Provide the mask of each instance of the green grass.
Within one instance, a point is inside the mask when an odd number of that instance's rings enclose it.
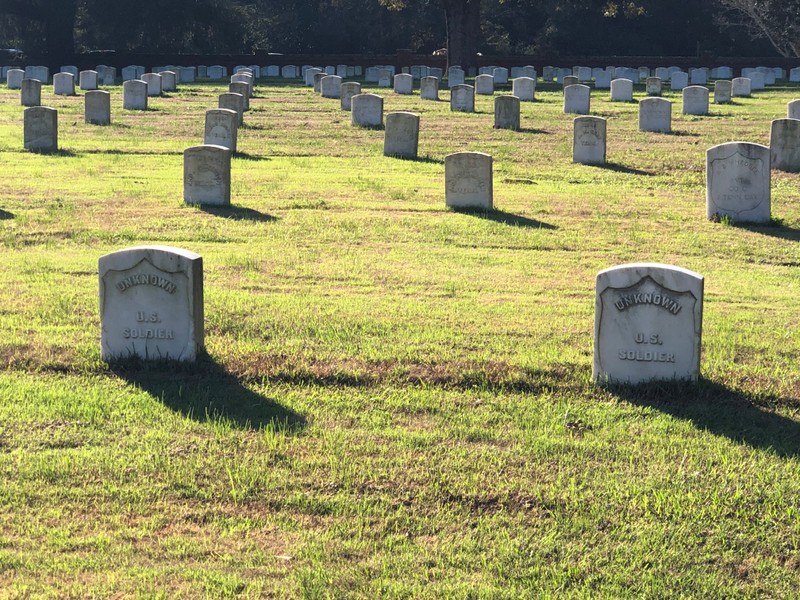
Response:
[[[800,174],[772,172],[772,225],[739,226],[705,220],[705,149],[736,139],[768,144],[771,119],[781,118],[800,87],[779,86],[698,117],[681,117],[678,95],[673,93],[673,135],[638,133],[636,103],[611,103],[608,92],[593,91],[591,113],[609,118],[608,168],[571,164],[572,115],[563,115],[560,90],[541,84],[535,103],[522,103],[522,132],[493,130],[492,98],[478,96],[476,114],[450,113],[448,105],[382,91],[386,110],[411,110],[421,115],[420,161],[382,157],[382,131],[350,127],[349,114],[302,86],[262,82],[239,136],[240,155],[232,159],[232,209],[205,211],[182,202],[182,151],[202,141],[203,113],[224,89],[210,84],[185,85],[144,112],[121,110],[121,86],[112,87],[112,126],[84,125],[82,99],[43,95],[43,103],[59,109],[60,154],[24,153],[18,92],[0,90],[0,461],[0,598],[175,597],[248,598],[792,597],[800,580]],[[608,266],[637,261],[670,263],[706,276],[701,380],[697,385],[657,384],[635,389],[601,389],[590,384],[595,274]],[[116,249],[150,243],[175,245],[205,258],[206,354],[195,365],[100,361],[97,259]],[[495,214],[462,214],[444,209],[444,156],[465,149],[493,155]]]

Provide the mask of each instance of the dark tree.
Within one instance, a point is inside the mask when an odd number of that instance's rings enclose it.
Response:
[[[0,14],[10,15],[40,23],[43,27],[45,35],[45,49],[47,53],[53,55],[72,54],[74,50],[75,26],[78,7],[78,0],[0,0]]]

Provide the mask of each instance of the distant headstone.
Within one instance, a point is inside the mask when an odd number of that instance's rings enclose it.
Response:
[[[676,266],[648,263],[638,263],[617,266],[599,272],[596,279],[596,304],[592,379],[600,384],[635,384],[653,381],[685,380],[694,381],[699,378],[702,325],[704,278],[696,273]]]
[[[322,73],[322,70],[318,68],[308,68],[304,73],[304,83],[308,86],[314,86],[314,76],[318,73]]]
[[[567,75],[562,78],[562,85],[564,90],[571,85],[575,85],[581,83],[577,76]]]
[[[86,123],[98,125],[108,125],[111,123],[110,92],[99,90],[91,90],[86,92],[84,99],[85,106],[84,109]]]
[[[544,82],[552,82],[554,78],[555,74],[555,68],[552,66],[544,66],[542,73],[542,78]]]
[[[503,67],[495,67],[492,71],[492,76],[494,80],[494,84],[500,85],[504,85],[508,84],[509,72],[507,68]]]
[[[492,157],[488,154],[476,152],[460,152],[445,156],[445,168],[446,206],[450,208],[493,210],[493,194]]]
[[[726,79],[730,80],[733,76],[733,68],[725,66],[713,68],[711,72],[711,77],[715,79]]]
[[[53,75],[54,95],[60,95],[71,96],[75,95],[75,78],[71,73],[65,72],[60,72]]]
[[[675,91],[679,91],[683,90],[683,88],[688,86],[688,73],[678,71],[672,73],[670,77],[670,86],[671,90]]]
[[[518,97],[521,102],[531,102],[535,100],[536,79],[528,77],[522,76],[512,80],[512,95]]]
[[[770,142],[771,162],[771,168],[783,171],[792,172],[800,172],[800,120],[794,119],[777,119],[772,121]]]
[[[243,123],[244,107],[244,96],[237,93],[229,92],[218,95],[218,108],[222,108],[237,111],[239,122],[240,127]]]
[[[708,80],[707,72],[703,69],[699,69],[690,69],[689,75],[690,79],[689,83],[692,85],[696,85],[703,86],[707,84]]]
[[[91,70],[85,70],[80,72],[79,77],[79,86],[81,90],[94,90],[98,89],[98,75],[97,71]]]
[[[462,112],[475,112],[475,101],[474,88],[475,87],[463,84],[451,87],[451,98],[450,107],[451,111]]]
[[[428,76],[420,78],[420,96],[422,100],[429,100],[438,101],[439,99],[438,93],[439,87],[439,79],[432,76]]]
[[[242,96],[243,104],[243,111],[249,111],[250,106],[249,104],[250,92],[250,88],[249,84],[242,82],[229,83],[229,92],[232,93],[239,94]]]
[[[383,69],[383,68],[378,71],[378,87],[390,87],[393,79],[393,75],[389,69]]]
[[[218,65],[212,65],[207,68],[207,74],[209,79],[214,80],[219,80],[223,79],[227,77],[227,70],[225,67]]]
[[[238,113],[234,110],[220,108],[207,110],[205,114],[204,145],[222,146],[228,149],[234,154],[237,150],[238,126],[239,126]]]
[[[266,76],[269,77],[279,77],[280,75],[280,67],[277,65],[268,65],[266,69]]]
[[[24,79],[25,72],[20,69],[15,69],[11,68],[6,73],[6,77],[7,85],[8,89],[21,89],[22,83]]]
[[[243,71],[233,75],[230,81],[231,84],[243,84],[247,86],[246,88],[239,88],[245,91],[238,91],[234,90],[229,87],[229,91],[235,91],[235,93],[246,93],[247,101],[247,108],[249,111],[249,100],[254,94],[254,77],[248,72]]]
[[[335,74],[343,78],[347,76],[347,65],[345,64],[338,64],[340,65],[336,65]]]
[[[146,73],[141,76],[141,80],[147,84],[147,95],[150,97],[156,97],[162,95],[162,80],[161,75],[154,73]]]
[[[656,97],[643,98],[639,103],[639,131],[646,132],[657,132],[666,133],[671,132],[671,118],[672,102],[662,98]]]
[[[60,66],[59,72],[70,73],[72,74],[76,81],[78,81],[79,75],[79,70],[77,66],[71,65]]]
[[[340,106],[342,110],[350,111],[352,107],[352,97],[361,93],[362,93],[361,84],[357,82],[344,82],[341,86]]]
[[[479,75],[475,78],[475,95],[493,95],[495,80],[492,75],[485,74]]]
[[[411,95],[413,92],[413,76],[410,74],[401,73],[394,76],[394,92],[403,95]]]
[[[383,98],[375,94],[364,93],[352,96],[351,103],[351,123],[355,126],[379,128],[383,125]]]
[[[25,79],[22,81],[21,92],[21,106],[33,107],[41,105],[41,92],[42,82],[36,79]]]
[[[729,80],[717,80],[714,84],[714,102],[717,104],[723,104],[731,102],[732,94],[732,82]]]
[[[428,72],[428,76],[435,77],[441,83],[444,77],[444,69],[436,67],[431,67]]]
[[[56,152],[58,148],[58,123],[57,110],[47,107],[35,106],[24,110],[24,149],[34,152]]]
[[[386,114],[386,122],[384,140],[384,155],[410,159],[417,158],[418,151],[419,129],[420,118],[418,114],[407,112],[391,112]]]
[[[592,72],[590,67],[584,66],[578,66],[576,70],[575,69],[575,74],[578,78],[580,83],[590,82],[592,79]]]
[[[520,99],[513,95],[504,95],[495,97],[494,106],[494,128],[499,129],[508,129],[516,131],[520,130]]]
[[[297,66],[293,65],[286,65],[281,68],[281,77],[287,79],[293,79],[298,77],[298,71]]]
[[[654,76],[664,81],[668,80],[670,75],[668,68],[664,67],[657,67],[654,72]]]
[[[173,92],[177,90],[177,85],[178,77],[177,73],[173,71],[167,70],[160,73],[163,92]]]
[[[320,79],[320,89],[322,97],[338,99],[341,97],[341,92],[342,78],[337,75],[326,75]]]
[[[605,71],[599,71],[595,77],[595,89],[610,89],[612,82],[612,75]]]
[[[766,86],[766,78],[765,74],[757,71],[752,73],[751,73],[749,77],[751,81],[751,91],[757,91],[764,90]]]
[[[123,83],[123,108],[131,110],[147,110],[148,104],[147,83],[141,80],[130,80]]]
[[[203,276],[202,258],[197,254],[177,248],[164,246],[142,246],[125,249],[99,257],[99,272],[101,337],[101,359],[107,361],[115,359],[136,357],[151,360],[166,359],[194,361],[203,347],[204,327]]]
[[[790,82],[800,82],[800,67],[795,67],[790,70],[790,74],[789,79]]]
[[[709,112],[709,91],[707,87],[696,85],[684,87],[682,94],[682,114],[689,115],[707,115]]]
[[[735,222],[767,223],[771,218],[770,181],[770,149],[762,145],[744,142],[731,142],[712,147],[707,152],[706,160],[707,180],[707,218],[712,219],[726,217]]]
[[[116,68],[111,66],[104,66],[103,70],[98,70],[100,81],[103,85],[114,85],[116,78]]]
[[[131,80],[136,79],[138,75],[137,71],[137,67],[133,65],[129,65],[122,69],[122,76],[123,82]],[[82,87],[82,81],[81,84]],[[83,89],[83,87],[80,88]]]
[[[621,79],[615,79],[611,81],[611,101],[628,102],[632,102],[633,98],[633,83],[628,79],[625,78]]]
[[[658,77],[648,77],[645,83],[645,91],[648,96],[661,96],[662,90],[662,79]]]
[[[744,77],[740,77],[732,79],[732,97],[749,97],[751,94],[751,79]]]
[[[606,163],[606,119],[592,116],[582,116],[574,118],[573,147],[573,163],[593,165],[601,165]]]
[[[787,103],[787,117],[791,119],[800,119],[800,100],[794,100]]]
[[[448,71],[448,87],[452,88],[452,87],[465,84],[465,74],[464,70],[456,67],[451,67]]]
[[[230,206],[231,168],[231,151],[227,147],[212,145],[201,145],[188,148],[184,151],[184,201],[188,204]]]
[[[48,84],[50,80],[49,71],[48,67],[42,66],[25,66],[25,78],[31,79],[35,79],[39,81],[43,84]]]
[[[567,114],[588,114],[590,110],[590,88],[582,84],[575,84],[564,87],[564,98],[563,111]]]

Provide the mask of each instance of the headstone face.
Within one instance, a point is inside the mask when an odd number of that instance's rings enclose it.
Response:
[[[394,92],[398,94],[407,95],[411,95],[413,92],[413,76],[410,74],[401,73],[394,76]]]
[[[48,84],[50,79],[49,74],[49,69],[44,66],[25,66],[25,77],[29,79],[35,79],[39,81],[44,84]]]
[[[22,81],[21,92],[21,105],[31,107],[40,106],[41,102],[41,92],[42,82],[35,79],[25,79]]]
[[[582,84],[575,84],[564,87],[564,113],[581,114],[588,114],[590,110],[590,88]]]
[[[57,111],[52,108],[39,106],[35,106],[24,110],[24,149],[35,152],[54,152],[58,150],[58,124]]]
[[[733,68],[725,66],[713,68],[711,72],[711,77],[715,79],[731,79],[733,76]]]
[[[693,381],[699,378],[703,307],[704,278],[695,272],[669,265],[646,263],[637,263],[617,266],[599,272],[596,279],[596,301],[592,380],[602,384],[635,384],[653,381],[686,380]]]
[[[231,160],[231,151],[225,147],[213,145],[201,145],[188,148],[184,152],[184,201],[188,204],[223,206],[230,206]]]
[[[344,82],[341,86],[341,90],[340,105],[342,110],[350,111],[352,106],[352,97],[361,93],[361,84],[357,82]]]
[[[336,67],[332,65],[329,65],[324,68],[325,75],[336,75]]]
[[[750,97],[752,88],[751,85],[751,79],[744,77],[741,77],[732,79],[732,97]]]
[[[110,93],[106,91],[96,90],[91,90],[86,92],[84,97],[85,105],[85,122],[90,124],[101,125],[109,125],[111,122]]]
[[[267,77],[279,77],[280,75],[280,67],[277,65],[268,65],[266,71],[267,69]]]
[[[633,100],[633,83],[628,79],[615,79],[611,81],[611,101],[630,102]]]
[[[493,95],[495,79],[492,75],[485,74],[483,75],[478,75],[475,79],[475,93],[478,95]]]
[[[148,102],[147,83],[141,80],[130,80],[123,83],[123,108],[131,110],[147,110]]]
[[[771,168],[783,171],[792,172],[800,171],[800,120],[794,119],[778,119],[772,121],[770,142],[771,162]]]
[[[99,260],[99,272],[101,335],[101,358],[106,361],[123,358],[166,359],[194,361],[203,346],[204,328],[203,277],[202,258],[197,254],[178,248],[163,246],[142,246],[129,248],[102,256]]]
[[[648,77],[645,84],[646,88],[646,94],[649,96],[660,96],[662,91],[662,82],[661,78],[657,77]]]
[[[381,127],[383,124],[383,97],[374,94],[362,93],[352,97],[351,102],[351,122],[353,126],[370,127]]]
[[[229,83],[229,92],[232,93],[239,94],[242,96],[243,106],[243,111],[248,111],[250,107],[249,106],[250,88],[249,84],[241,82]]]
[[[215,80],[219,80],[223,79],[227,77],[227,68],[220,65],[213,65],[207,68],[207,74],[209,79]]]
[[[65,72],[60,72],[53,75],[54,95],[63,95],[70,96],[75,95],[75,78],[71,73]]]
[[[764,90],[766,85],[766,80],[764,74],[757,71],[750,74],[751,86],[751,90],[754,91]]]
[[[682,113],[686,115],[707,115],[709,111],[709,90],[705,87],[692,85],[683,89],[682,98],[683,96]]]
[[[531,102],[535,100],[536,79],[523,76],[512,80],[512,95],[516,96],[521,102]]]
[[[247,86],[246,88],[238,88],[245,90],[248,101],[247,106],[249,110],[249,98],[253,96],[254,84],[254,77],[248,72],[242,72],[232,75],[230,82],[232,84],[243,84]],[[234,90],[229,87],[229,91],[236,91]],[[242,93],[244,92],[238,91],[235,93]]]
[[[562,78],[562,84],[564,89],[569,86],[579,84],[579,80],[576,76],[568,75]]]
[[[504,85],[508,83],[509,73],[508,69],[504,67],[495,67],[492,71],[492,75],[495,84]]]
[[[542,74],[543,81],[548,82],[553,82],[555,70],[553,66],[544,66]]]
[[[420,118],[418,114],[398,111],[387,113],[384,140],[384,155],[410,159],[417,158],[418,151],[419,129]]]
[[[239,127],[238,114],[235,110],[218,108],[207,110],[205,116],[204,145],[221,146],[228,149],[234,154],[237,149],[238,125]]]
[[[152,97],[160,96],[162,92],[162,82],[161,75],[154,73],[146,73],[142,75],[141,80],[147,84],[147,95]]]
[[[22,83],[24,79],[25,72],[20,69],[9,69],[6,74],[6,78],[7,84],[8,89],[21,89]]]
[[[178,77],[176,72],[172,71],[163,71],[160,73],[162,86],[162,91],[164,92],[177,91],[177,81]]]
[[[76,81],[78,80],[79,76],[79,70],[77,66],[71,65],[60,66],[59,72],[68,73],[72,74]]]
[[[691,69],[689,73],[690,81],[690,85],[703,85],[703,86],[707,83],[708,79],[706,71],[703,69]]]
[[[659,67],[655,69],[654,75],[663,81],[668,80],[670,75],[668,68],[664,67]]]
[[[393,75],[389,69],[380,68],[378,72],[378,80],[377,82],[379,87],[390,87],[393,79]]]
[[[100,80],[103,85],[112,85],[115,83],[116,75],[116,67],[106,66],[102,70],[98,70]]]
[[[338,64],[336,68],[335,74],[343,78],[347,76],[347,65],[343,64]]]
[[[495,97],[494,108],[494,128],[499,129],[510,129],[516,131],[520,130],[520,99],[512,95],[508,95]]]
[[[218,108],[230,109],[238,113],[238,122],[240,126],[243,124],[244,104],[244,96],[237,93],[229,92],[218,95]]]
[[[428,76],[420,78],[420,96],[422,100],[429,100],[438,101],[439,99],[438,93],[439,89],[439,79],[432,76]]]
[[[137,77],[137,69],[135,65],[130,65],[122,68],[122,76],[123,82],[138,78]],[[81,89],[85,89],[82,86],[83,82],[81,80]]]
[[[281,77],[287,79],[295,79],[298,75],[298,68],[294,65],[286,65],[281,68]]]
[[[643,98],[639,103],[639,131],[646,132],[657,132],[666,133],[671,132],[671,118],[672,102],[662,98],[655,97]]]
[[[179,72],[180,77],[179,78],[181,83],[194,83],[196,78],[196,69],[191,67],[182,67]]]
[[[787,117],[791,119],[800,119],[800,100],[794,100],[787,103]]]
[[[800,82],[800,67],[795,67],[790,70],[790,74],[789,79],[790,82]]]
[[[340,98],[341,94],[342,77],[335,75],[327,75],[320,79],[320,88],[322,97],[329,98]]]
[[[436,67],[429,68],[428,76],[435,77],[441,83],[444,77],[444,70]]]
[[[308,68],[304,73],[304,81],[307,86],[314,86],[314,75],[323,71],[318,68]]]
[[[379,78],[379,68],[372,66],[374,67],[368,67],[365,72],[365,81],[368,83],[377,83]]]
[[[710,220],[725,217],[735,222],[767,223],[771,219],[770,179],[770,149],[762,145],[744,142],[731,142],[712,147],[707,152],[706,168],[707,174],[707,216]]]
[[[579,66],[575,74],[578,78],[580,82],[584,83],[592,80],[592,72],[590,67],[583,66]]]
[[[605,71],[601,71],[596,74],[595,79],[595,89],[610,89],[612,81],[612,75]]]
[[[681,91],[684,87],[688,86],[688,73],[678,71],[671,74],[670,79],[670,84],[671,90],[676,91]]]
[[[448,71],[448,87],[452,88],[452,87],[465,84],[465,74],[464,70],[455,67],[451,67]]]
[[[475,103],[474,90],[473,86],[465,85],[458,85],[451,87],[451,101],[450,105],[451,111],[464,112],[474,112],[475,108]]]
[[[732,82],[729,80],[717,80],[714,84],[714,102],[717,104],[721,104],[730,103],[732,96]]]
[[[324,73],[324,71],[320,71],[319,73],[314,74],[313,89],[315,93],[321,93],[321,82],[323,78],[329,76]]]
[[[601,165],[606,163],[606,119],[592,116],[582,116],[574,119],[573,146],[573,162],[581,164],[594,165]]]
[[[445,166],[446,206],[450,208],[493,210],[493,196],[492,157],[488,154],[476,152],[461,152],[445,156]]]
[[[97,71],[91,70],[85,70],[80,72],[79,77],[79,86],[81,90],[96,90],[98,87],[98,75]]]

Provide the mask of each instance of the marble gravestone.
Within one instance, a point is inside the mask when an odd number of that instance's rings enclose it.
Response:
[[[452,88],[452,87],[465,84],[465,74],[464,70],[456,67],[452,67],[448,69],[448,87]]]
[[[709,92],[708,88],[698,85],[692,85],[684,88],[682,92],[682,114],[689,115],[708,115],[709,111]]]
[[[207,110],[205,116],[204,145],[208,145],[221,146],[227,148],[233,153],[237,152],[238,122],[238,113],[234,110],[219,108]]]
[[[582,83],[565,86],[564,91],[563,112],[567,114],[588,114],[590,110],[590,88]]]
[[[661,96],[662,90],[662,79],[659,77],[647,77],[645,84],[645,91],[648,96]]]
[[[770,148],[757,144],[745,142],[731,142],[714,146],[706,151],[706,197],[707,215],[708,219],[729,218],[735,222],[768,223],[771,217],[770,176]]]
[[[620,102],[632,102],[633,98],[633,83],[631,80],[624,78],[618,78],[611,81],[610,93],[611,95],[611,101]]]
[[[475,102],[474,87],[469,85],[464,84],[451,87],[451,94],[450,109],[454,112],[475,112]]]
[[[420,78],[420,98],[423,100],[427,100],[438,101],[439,99],[438,93],[439,87],[439,79],[432,76],[428,76]]]
[[[21,89],[22,83],[24,79],[25,72],[20,69],[9,69],[6,74],[6,81],[8,89]]]
[[[520,130],[520,99],[513,95],[503,95],[495,98],[494,105],[494,128],[499,129],[508,129],[516,131]]]
[[[241,127],[243,123],[244,105],[244,96],[237,93],[229,92],[218,95],[218,108],[234,110],[238,115],[238,123]]]
[[[249,101],[251,88],[247,83],[243,82],[233,82],[229,84],[229,93],[241,94],[242,98],[243,106],[243,111],[249,111],[250,107]]]
[[[508,69],[504,67],[497,67],[492,70],[491,75],[493,78],[495,84],[501,85],[505,85],[508,83],[509,73]]]
[[[313,68],[306,69],[303,76],[305,85],[310,86],[314,86],[314,76],[319,73],[323,73],[321,69],[312,67]]]
[[[576,85],[580,83],[580,81],[577,76],[569,75],[562,78],[562,87],[566,92],[566,88],[571,85]]]
[[[777,119],[772,121],[771,128],[770,147],[771,159],[770,157],[771,168],[788,172],[800,172],[800,120],[794,119]]]
[[[147,95],[150,97],[156,97],[162,95],[162,79],[160,74],[156,73],[146,73],[141,76],[141,80],[147,84]]]
[[[606,163],[606,128],[607,122],[605,118],[592,116],[583,116],[574,118],[573,149],[573,163],[592,165],[601,165]]]
[[[34,79],[23,79],[21,87],[21,95],[20,97],[22,106],[33,107],[41,105],[41,91],[42,85],[41,81]]]
[[[53,75],[54,95],[60,95],[71,96],[75,95],[75,78],[70,72],[60,72]]]
[[[410,159],[417,159],[418,149],[420,116],[416,113],[398,111],[387,113],[384,140],[384,155]]]
[[[678,71],[673,73],[670,77],[670,89],[674,91],[680,91],[689,85],[688,77],[688,73]]]
[[[172,92],[177,91],[178,75],[175,71],[167,70],[160,73],[163,92]]]
[[[381,68],[378,72],[378,87],[390,87],[393,77],[392,72],[388,69]]]
[[[361,84],[357,82],[349,82],[351,81],[342,83],[340,94],[340,108],[345,111],[350,111],[352,107],[352,97],[361,93]]]
[[[643,98],[639,103],[639,131],[646,132],[657,132],[666,133],[671,132],[671,116],[672,102],[663,98],[655,97]]]
[[[395,93],[403,95],[411,95],[413,92],[413,76],[410,74],[402,73],[394,76],[394,85],[393,89]]]
[[[751,92],[752,88],[750,79],[745,77],[740,77],[732,79],[732,97],[747,97],[751,96]]]
[[[599,384],[635,384],[653,381],[695,380],[699,378],[703,308],[704,277],[696,273],[676,266],[650,263],[636,263],[616,266],[599,272],[596,279],[596,303],[592,379]]]
[[[494,95],[494,88],[495,80],[492,75],[484,74],[482,75],[478,75],[475,79],[475,93],[478,95]]]
[[[717,80],[714,84],[714,103],[721,104],[730,103],[732,96],[732,82],[729,80]]]
[[[188,204],[223,206],[230,206],[231,158],[231,151],[227,147],[212,145],[201,145],[188,148],[184,151],[184,201]]]
[[[800,100],[793,100],[787,103],[787,117],[791,119],[800,119]]]
[[[320,91],[323,98],[340,99],[341,93],[342,78],[337,75],[326,75],[320,79]]]
[[[193,362],[203,347],[204,337],[203,269],[202,258],[193,252],[173,247],[153,245],[128,248],[99,257],[99,290],[101,333],[101,358],[106,361],[136,357],[149,360],[169,359]]]
[[[36,106],[25,109],[24,114],[23,137],[24,149],[34,152],[56,152],[58,148],[58,119],[57,110],[48,107]]]
[[[530,77],[518,77],[512,80],[512,95],[518,97],[521,102],[533,102],[535,98],[536,80]]]
[[[611,87],[612,77],[611,73],[601,70],[595,76],[595,89],[610,89]]]
[[[476,152],[460,152],[445,156],[445,198],[447,207],[459,209],[472,209],[493,210],[492,157],[488,154]]]
[[[130,110],[147,110],[148,104],[147,83],[141,80],[136,79],[123,82],[123,108]]]
[[[84,99],[84,114],[86,123],[98,125],[111,125],[110,92],[99,90],[91,90],[86,92]]]
[[[79,72],[79,86],[81,90],[96,90],[98,87],[98,72],[93,70],[84,70]]]
[[[373,94],[364,93],[355,95],[351,99],[351,122],[353,126],[379,128],[383,126],[383,97]]]

